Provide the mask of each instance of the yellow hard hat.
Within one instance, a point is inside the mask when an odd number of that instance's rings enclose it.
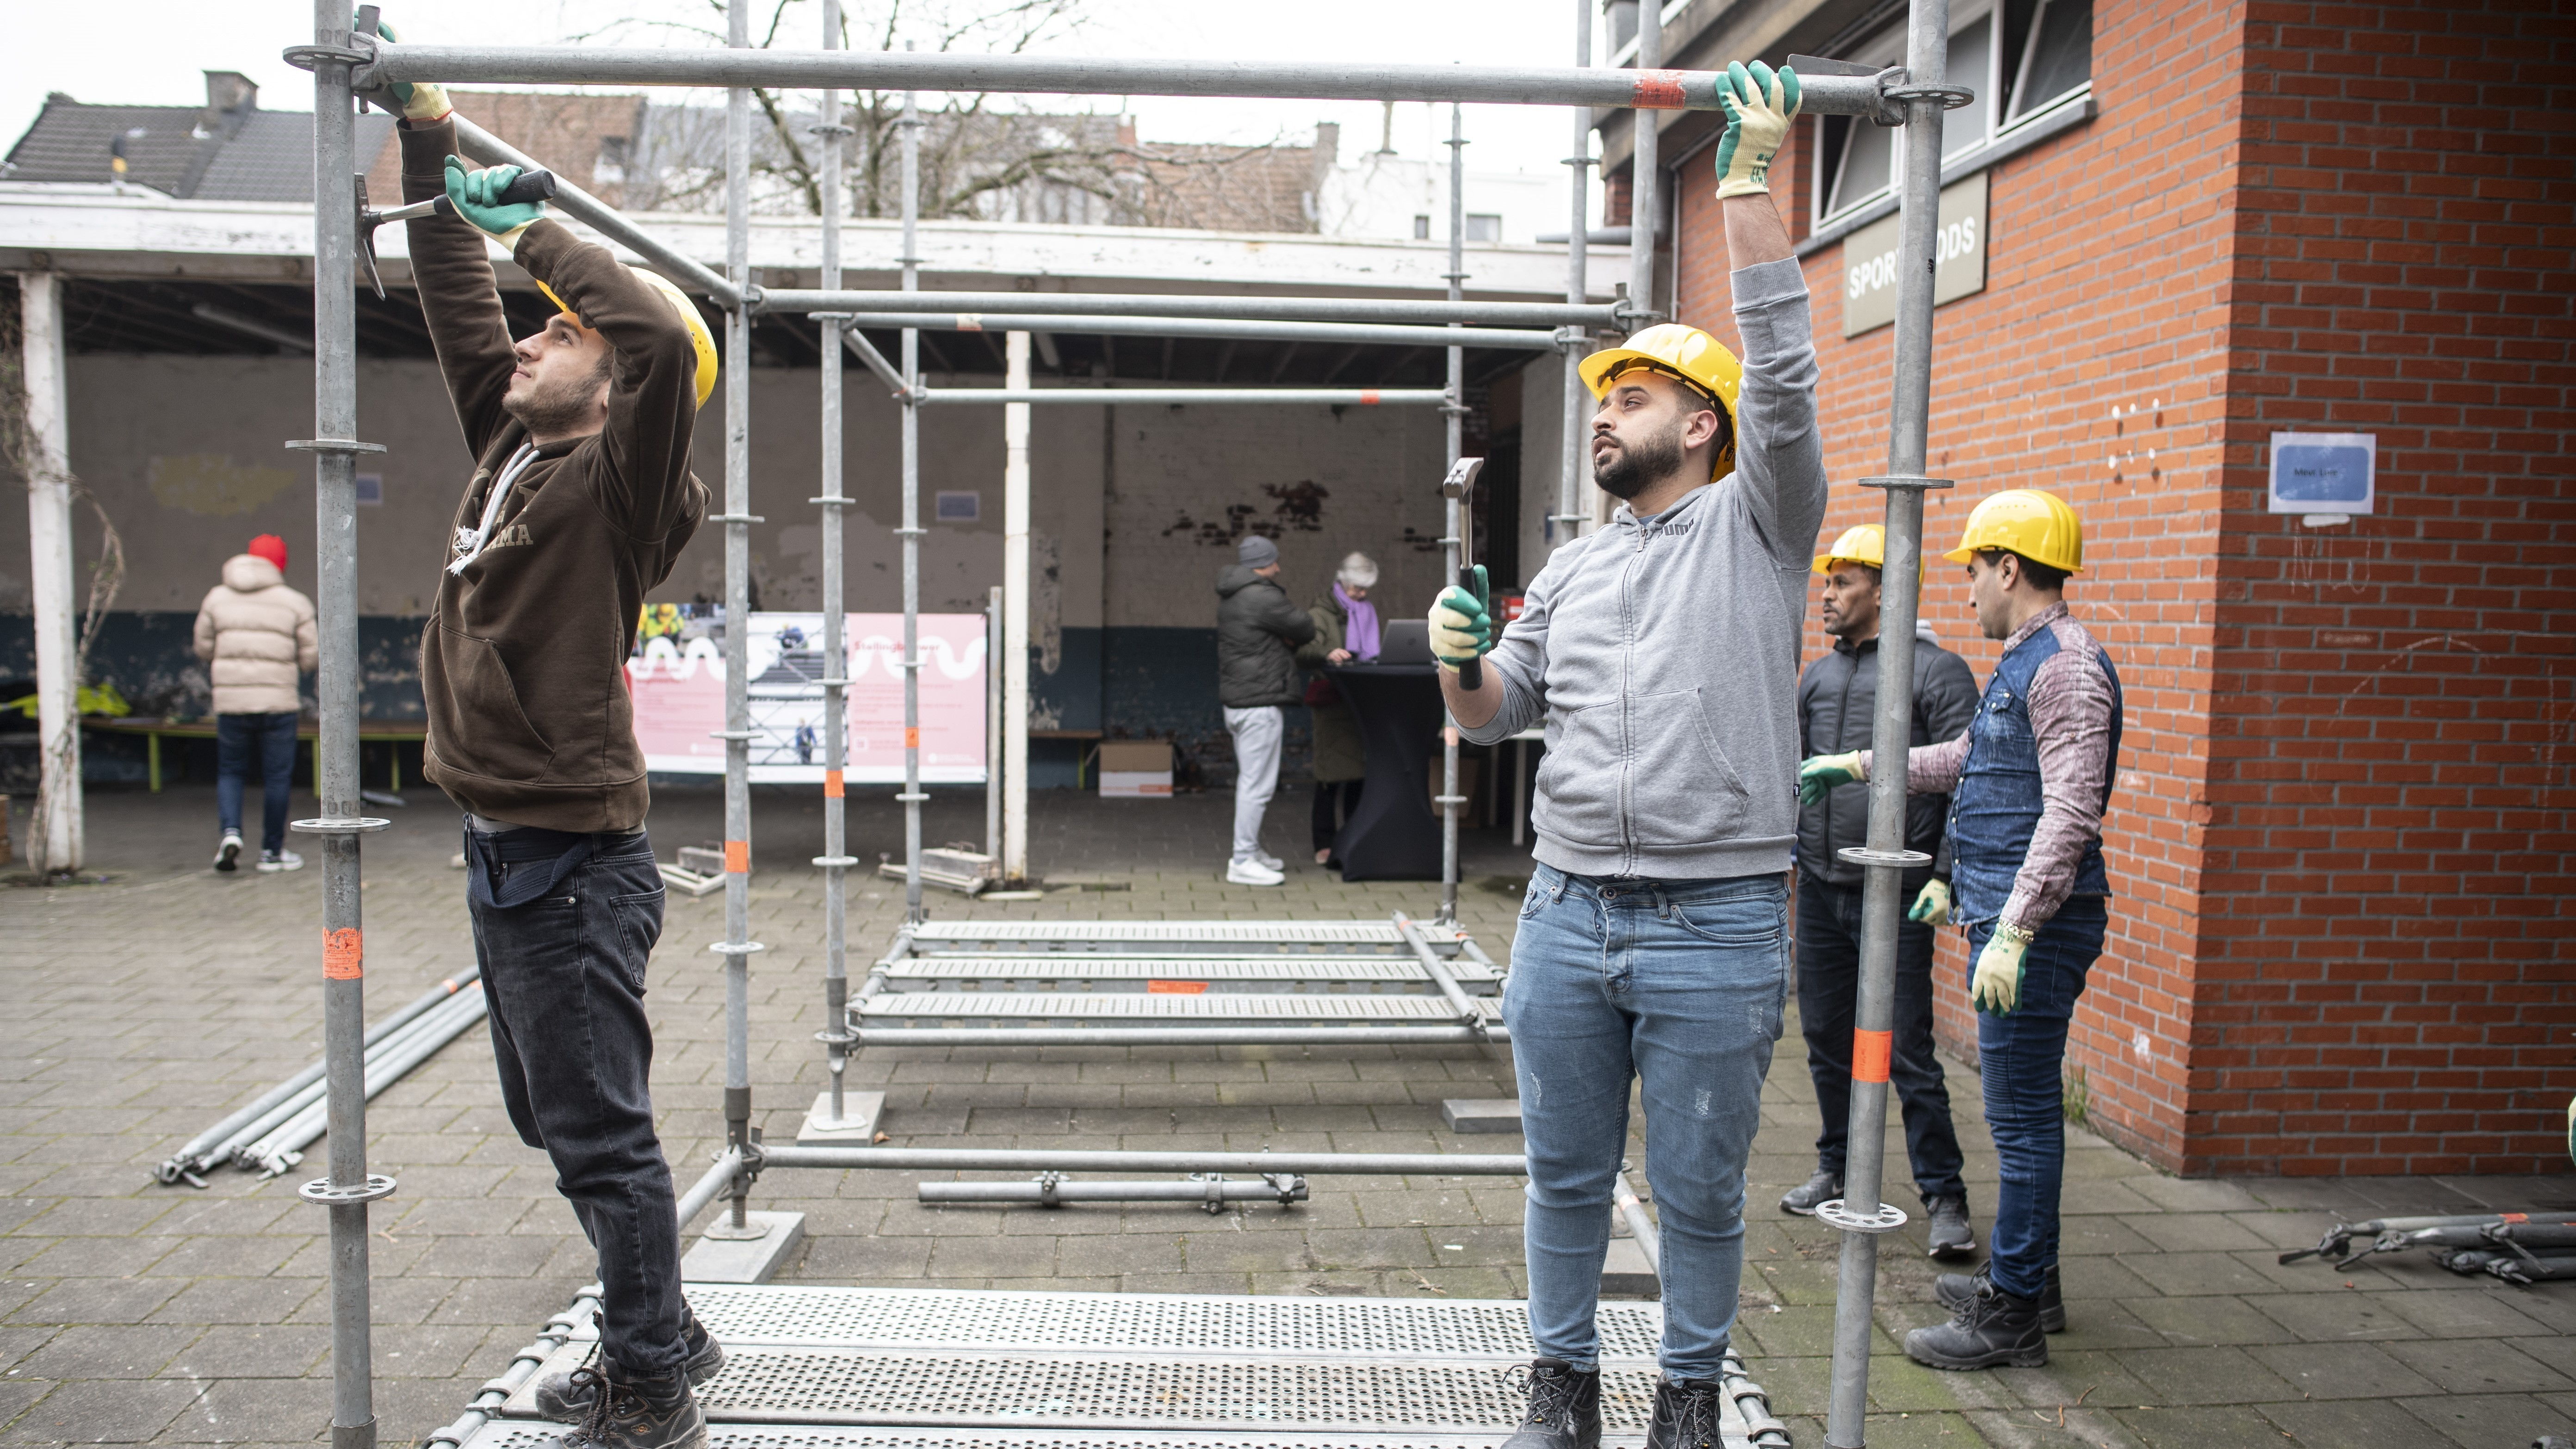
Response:
[[[1580,363],[1579,373],[1596,398],[1604,396],[1618,375],[1639,366],[1672,375],[1719,400],[1732,420],[1741,386],[1742,368],[1739,360],[1710,334],[1685,324],[1669,323],[1649,327],[1628,338],[1623,345],[1592,353]]]
[[[1818,574],[1829,574],[1835,562],[1861,563],[1874,569],[1884,569],[1883,528],[1878,524],[1863,524],[1852,527],[1839,536],[1829,551],[1814,558],[1811,572]],[[1922,572],[1922,561],[1918,555],[1918,579]]]
[[[2033,488],[2002,491],[1981,501],[1970,514],[1959,546],[1944,555],[1948,560],[1965,563],[1981,550],[2007,550],[2037,563],[2069,573],[2079,572],[2082,565],[2082,527],[2074,509],[2053,495]]]
[[[702,408],[714,391],[719,371],[719,356],[715,339],[696,306],[680,288],[659,274],[630,264],[628,270],[661,293],[674,309],[688,329],[697,361],[695,385],[696,405]],[[577,311],[542,281],[537,281],[538,289],[565,314],[577,316]]]

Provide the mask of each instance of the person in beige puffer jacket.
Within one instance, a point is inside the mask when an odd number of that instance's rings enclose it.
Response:
[[[279,536],[263,534],[223,566],[222,580],[205,598],[194,625],[194,653],[210,662],[218,740],[218,803],[222,837],[214,864],[218,871],[233,871],[242,848],[242,810],[246,779],[256,756],[264,786],[262,873],[300,869],[301,857],[283,850],[296,750],[301,673],[318,667],[316,609],[308,597],[284,583],[287,546]]]

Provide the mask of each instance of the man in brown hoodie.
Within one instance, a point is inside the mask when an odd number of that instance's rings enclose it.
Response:
[[[712,387],[716,355],[704,324],[684,297],[544,217],[542,205],[496,205],[516,168],[467,169],[439,87],[396,86],[405,202],[448,196],[455,211],[409,221],[410,260],[440,367],[476,468],[457,512],[420,658],[429,725],[424,771],[467,813],[468,898],[505,1103],[522,1140],[549,1153],[564,1193],[596,1250],[603,1291],[598,1363],[539,1383],[540,1410],[580,1424],[553,1443],[565,1449],[703,1449],[705,1421],[690,1388],[719,1369],[723,1355],[682,1299],[674,1192],[648,1095],[651,1034],[642,1002],[648,959],[662,927],[665,894],[643,826],[649,795],[623,671],[646,592],[660,583],[706,513],[707,490],[688,470],[695,411]],[[564,309],[531,336],[512,341],[486,248],[496,238]]]

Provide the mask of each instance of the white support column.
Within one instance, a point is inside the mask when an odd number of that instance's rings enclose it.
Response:
[[[77,617],[67,420],[67,383],[59,277],[51,272],[20,275],[28,460],[30,544],[41,751],[41,786],[27,841],[32,864],[40,875],[80,869],[85,856],[76,660]]]
[[[1030,406],[1023,403],[1005,404],[1004,555],[1003,724],[1004,732],[1003,847],[1002,870],[1006,881],[1016,887],[1028,881],[1027,807],[1030,602],[1030,471],[1029,460]],[[1015,330],[1007,334],[1007,387],[1018,392],[1029,389],[1031,334]]]

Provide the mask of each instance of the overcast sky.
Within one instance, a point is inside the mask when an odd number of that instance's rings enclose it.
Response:
[[[203,69],[238,69],[258,81],[266,108],[310,110],[310,78],[279,60],[281,50],[311,36],[310,0],[145,0],[99,9],[63,0],[11,0],[6,45],[0,45],[0,138],[14,144],[51,90],[94,103],[199,104]],[[1365,59],[1558,66],[1571,64],[1574,7],[1555,0],[1306,0],[1258,4],[1221,0],[1091,0],[1082,28],[1044,47],[1059,53],[1224,59]],[[711,7],[686,0],[388,0],[383,10],[407,40],[489,44],[554,44],[625,16],[722,23]],[[1374,103],[1137,98],[1125,102],[1147,140],[1256,142],[1308,132],[1319,119],[1342,123],[1344,159],[1377,146],[1385,111]],[[1569,153],[1571,118],[1562,108],[1470,106],[1465,120],[1472,168],[1548,170]],[[1445,108],[1397,106],[1393,141],[1404,154],[1423,156],[1446,130]],[[819,0],[793,0],[781,33],[803,46],[820,33]],[[690,44],[688,39],[634,28],[621,44]],[[882,0],[852,0],[853,20],[883,13]],[[1074,104],[1115,111],[1119,97]],[[775,0],[754,0],[761,25]],[[1065,103],[1036,98],[1031,105],[1053,109]],[[946,0],[956,10],[976,0]]]

